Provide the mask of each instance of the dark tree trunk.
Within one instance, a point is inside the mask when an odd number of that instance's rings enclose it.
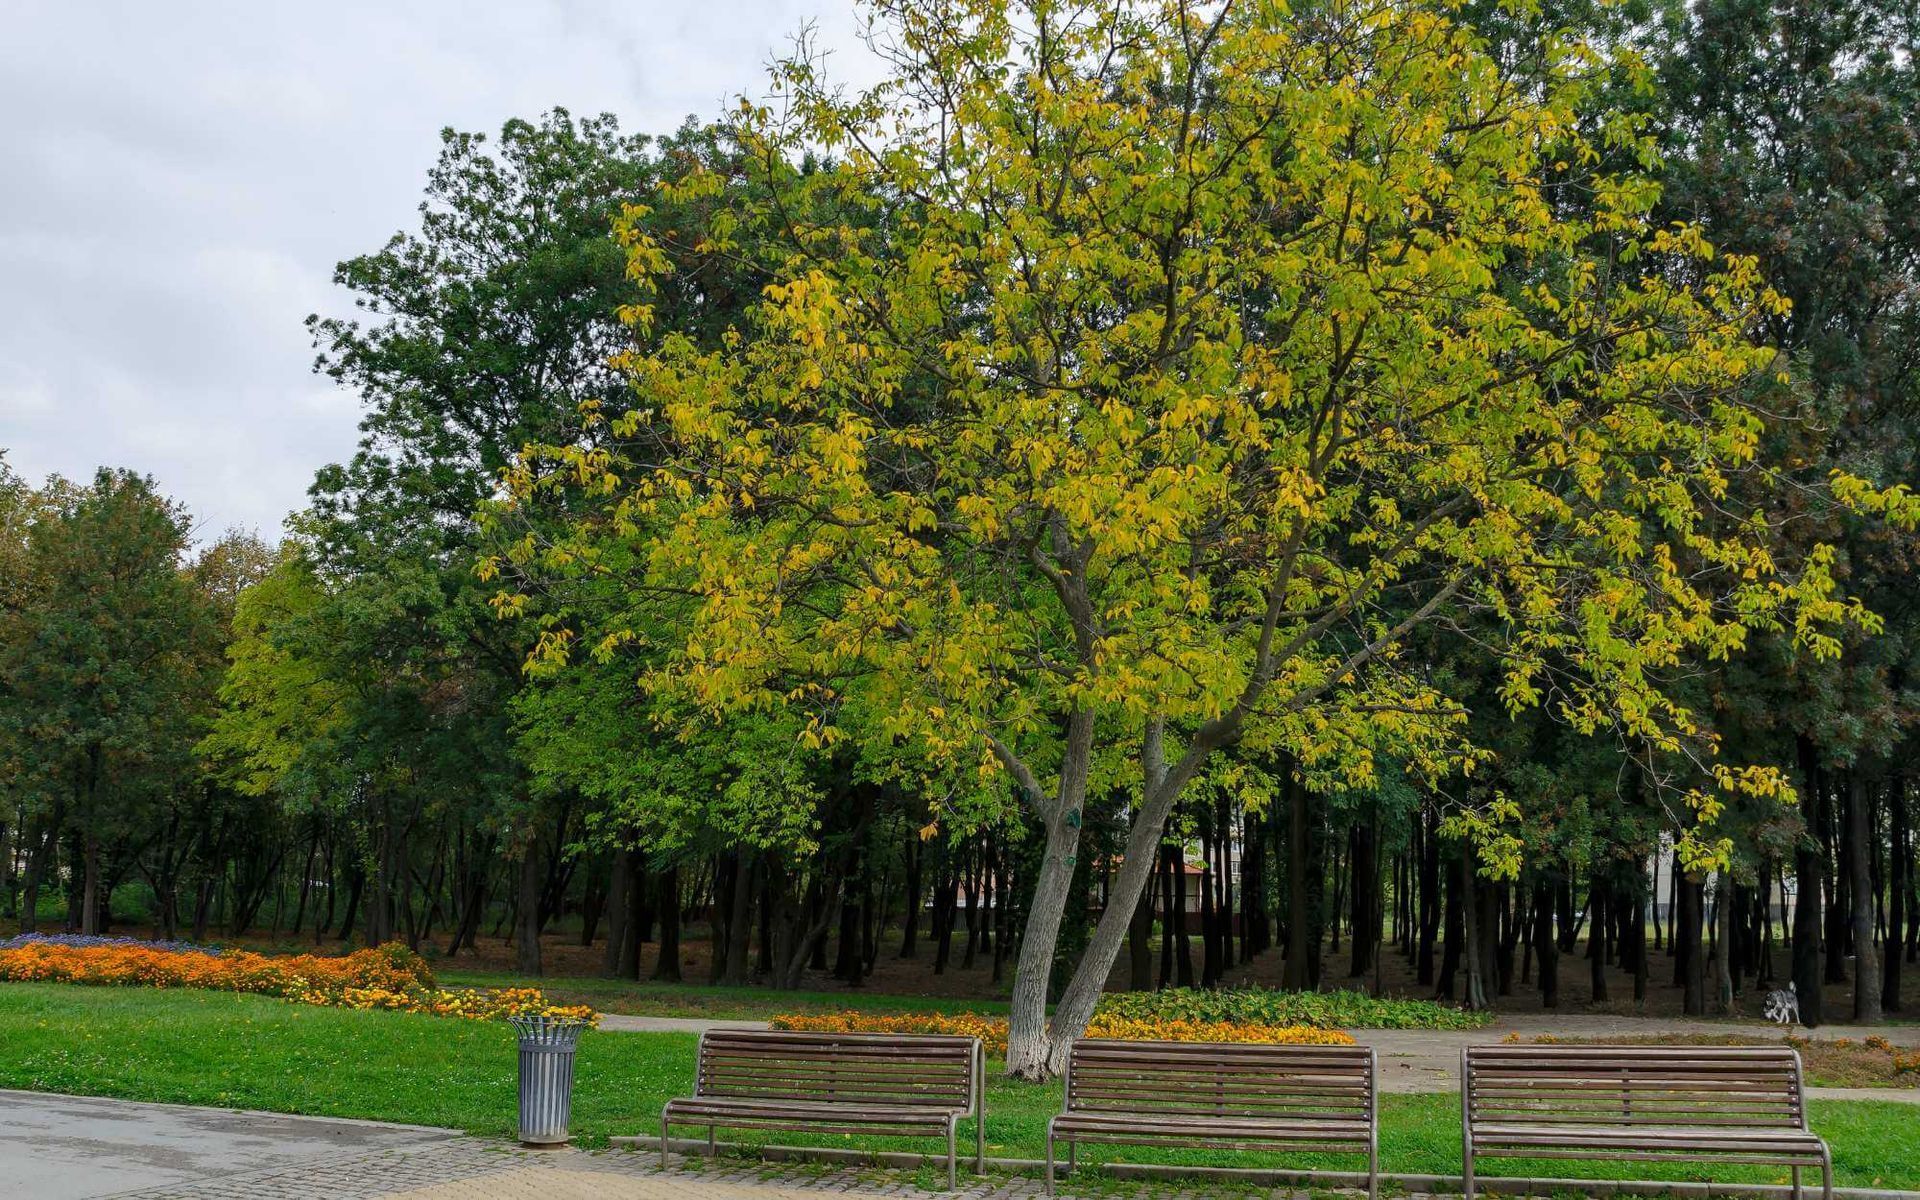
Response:
[[[520,859],[517,894],[516,965],[520,974],[541,975],[543,968],[540,939],[541,924],[539,911],[543,877],[537,839],[529,839]]]
[[[1803,735],[1797,741],[1805,819],[1809,827],[1795,848],[1796,903],[1793,915],[1791,942],[1792,975],[1802,1024],[1812,1029],[1823,1022],[1820,932],[1822,928],[1821,891],[1824,862],[1817,830],[1822,823],[1823,791],[1820,770],[1811,741]]]
[[[1455,997],[1455,986],[1459,968],[1464,956],[1462,943],[1465,935],[1465,922],[1463,914],[1465,891],[1462,880],[1462,872],[1449,860],[1445,873],[1444,912],[1444,948],[1436,990],[1436,998],[1453,1001]]]
[[[1350,978],[1363,977],[1373,969],[1375,948],[1379,939],[1381,923],[1377,825],[1369,813],[1355,825],[1353,832],[1351,918],[1353,927],[1348,974]]]
[[[1849,771],[1846,837],[1850,870],[1851,928],[1855,965],[1853,1017],[1856,1023],[1875,1024],[1882,1019],[1881,961],[1874,945],[1876,887],[1872,875],[1873,812],[1870,791],[1860,770]]]
[[[1681,885],[1681,906],[1678,936],[1679,940],[1679,955],[1683,972],[1683,1012],[1691,1017],[1705,1015],[1707,1010],[1704,950],[1701,943],[1704,923],[1704,880],[1684,879]]]
[[[1590,917],[1588,951],[1590,970],[1591,1004],[1602,1004],[1609,1001],[1606,961],[1607,957],[1606,932],[1609,927],[1607,919],[1611,897],[1608,868],[1604,865],[1596,865],[1590,872],[1589,893]]]
[[[1534,929],[1533,942],[1539,954],[1539,985],[1542,1007],[1546,1009],[1557,1009],[1559,1005],[1559,946],[1552,932],[1557,891],[1554,881],[1544,878],[1534,888]]]
[[[1418,946],[1416,954],[1416,981],[1423,986],[1434,983],[1434,949],[1441,918],[1439,847],[1434,813],[1423,808],[1420,831]],[[1551,930],[1551,913],[1549,908],[1548,935]],[[1550,896],[1542,901],[1550,905]]]
[[[1290,770],[1283,783],[1289,803],[1287,874],[1288,892],[1288,935],[1282,985],[1289,990],[1311,989],[1317,985],[1319,948],[1322,919],[1315,900],[1322,883],[1315,878],[1321,868],[1313,853],[1315,812],[1309,790],[1293,779]]]
[[[1912,863],[1905,773],[1894,773],[1888,787],[1889,853],[1887,879],[1887,926],[1882,958],[1882,1008],[1889,1013],[1902,1012],[1901,979],[1908,918],[1907,901]]]
[[[657,981],[678,983],[682,980],[681,957],[681,934],[682,918],[678,867],[671,866],[657,873],[660,931],[657,960],[652,978]]]
[[[1841,983],[1846,981],[1846,957],[1850,953],[1851,907],[1847,892],[1851,877],[1851,864],[1848,858],[1849,839],[1843,836],[1845,779],[1852,772],[1845,772],[1840,780],[1823,770],[1821,776],[1823,787],[1821,834],[1827,850],[1825,861],[1829,868],[1822,876],[1826,888],[1824,982]]]
[[[1154,907],[1159,871],[1149,876],[1129,925],[1128,935],[1129,991],[1152,991],[1154,983],[1151,941],[1154,919]]]
[[[917,956],[920,921],[924,896],[922,869],[924,852],[918,838],[910,834],[906,840],[904,856],[905,886],[905,910],[901,946],[898,958],[910,960]]]
[[[627,945],[632,908],[630,889],[638,886],[633,869],[634,851],[619,848],[613,854],[606,894],[607,935],[602,957],[602,973],[611,978],[621,978],[622,957]]]

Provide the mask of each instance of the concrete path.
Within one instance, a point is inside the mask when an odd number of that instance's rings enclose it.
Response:
[[[731,1029],[764,1030],[770,1027],[765,1021],[639,1016],[607,1013],[602,1015],[599,1026],[601,1030],[621,1032],[655,1032],[700,1033],[710,1029]]]
[[[447,1141],[455,1132],[421,1127],[180,1106],[136,1104],[115,1100],[0,1091],[0,1194],[46,1200],[78,1200],[115,1195],[156,1186],[201,1182],[264,1169],[302,1170],[319,1163],[368,1152]]]
[[[1502,1014],[1487,1028],[1467,1031],[1405,1030],[1352,1030],[1355,1040],[1378,1049],[1381,1066],[1381,1084],[1383,1091],[1409,1093],[1455,1091],[1459,1086],[1460,1052],[1467,1045],[1498,1042],[1515,1035],[1524,1042],[1540,1035],[1584,1039],[1630,1038],[1663,1034],[1736,1035],[1775,1040],[1790,1034],[1822,1040],[1860,1039],[1877,1035],[1900,1047],[1920,1046],[1920,1026],[1822,1026],[1818,1030],[1792,1029],[1757,1022],[1651,1019],[1610,1014]],[[1876,1099],[1920,1104],[1920,1088],[1815,1088],[1808,1089],[1815,1098]]]

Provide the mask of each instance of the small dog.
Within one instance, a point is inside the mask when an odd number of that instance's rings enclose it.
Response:
[[[1766,997],[1764,1003],[1764,1015],[1770,1020],[1782,1025],[1797,1025],[1800,1020],[1797,993],[1794,983],[1790,982],[1786,989],[1772,991]]]

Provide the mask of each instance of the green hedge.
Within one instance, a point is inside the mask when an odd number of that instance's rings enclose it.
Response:
[[[1230,989],[1178,988],[1147,992],[1108,993],[1100,999],[1097,1011],[1131,1019],[1189,1020],[1339,1029],[1374,1028],[1415,1029],[1471,1029],[1483,1027],[1492,1019],[1489,1013],[1462,1010],[1428,1000],[1376,998],[1359,991],[1293,992],[1254,987]]]

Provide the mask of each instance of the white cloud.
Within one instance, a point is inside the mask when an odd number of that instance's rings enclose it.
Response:
[[[0,56],[0,276],[0,448],[18,472],[86,477],[100,464],[144,470],[191,508],[205,536],[235,524],[274,533],[286,512],[301,505],[314,469],[352,453],[359,404],[314,375],[303,317],[350,306],[329,280],[335,261],[377,248],[394,230],[410,227],[442,126],[495,132],[504,120],[564,106],[579,114],[613,111],[629,131],[669,132],[688,114],[713,115],[740,92],[760,93],[767,63],[809,21],[834,53],[835,72],[863,82],[874,70],[856,38],[851,0],[718,0],[705,4],[560,0],[549,3],[150,4],[12,0]]]

